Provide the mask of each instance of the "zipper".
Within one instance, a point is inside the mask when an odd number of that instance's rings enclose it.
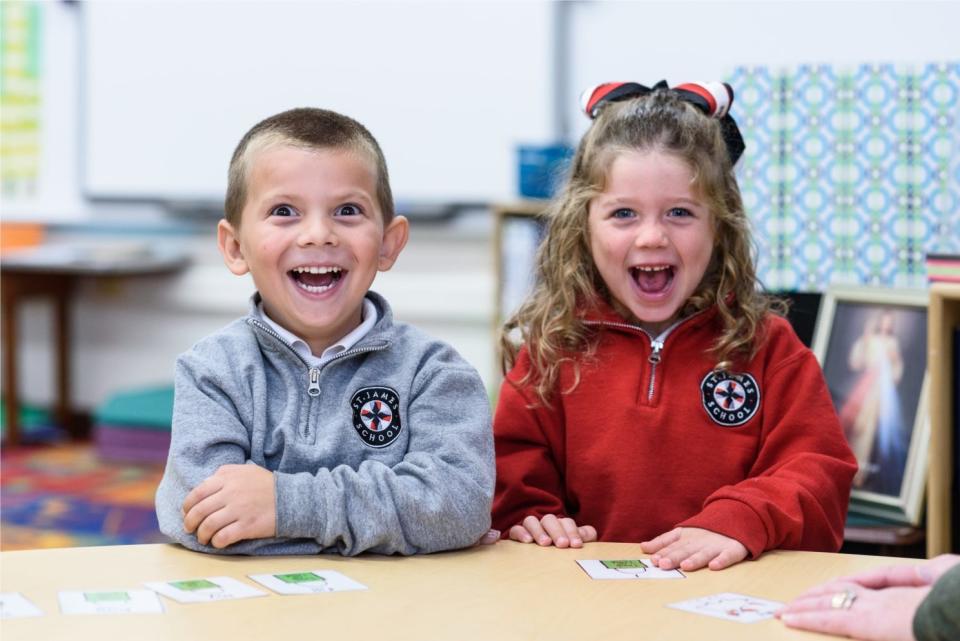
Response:
[[[662,353],[666,338],[677,328],[691,319],[703,313],[704,309],[684,318],[679,320],[665,330],[657,337],[652,336],[648,331],[636,325],[606,321],[583,321],[587,325],[599,325],[626,329],[643,334],[651,341],[651,352],[647,360],[651,365],[651,371],[649,379],[647,397],[648,401],[652,401],[655,391],[657,365],[662,362]]]
[[[661,351],[664,345],[663,341],[655,339],[651,339],[652,352],[648,358],[648,362],[652,364],[648,390],[648,400],[652,400],[655,391],[656,369],[661,360]]]
[[[319,382],[321,370],[333,362],[349,356],[367,352],[380,351],[388,346],[387,342],[369,346],[349,349],[336,355],[319,367],[312,365],[295,350],[274,330],[255,318],[250,318],[246,321],[276,339],[288,349],[290,353],[306,366],[308,370],[308,381],[307,392],[310,397],[317,397],[320,393],[320,387]]]
[[[320,369],[316,367],[311,367],[309,370],[309,383],[307,392],[309,396],[315,397],[320,394],[319,377],[320,379]]]

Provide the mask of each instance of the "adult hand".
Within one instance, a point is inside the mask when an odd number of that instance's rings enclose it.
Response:
[[[834,581],[846,581],[853,582],[866,587],[876,589],[887,587],[905,587],[931,585],[937,581],[945,572],[960,562],[960,555],[944,554],[922,563],[910,565],[887,566],[840,578]],[[821,586],[817,586],[809,591],[821,590]]]
[[[258,465],[222,465],[216,473],[202,482],[187,495],[183,505],[185,531],[189,533],[195,532],[200,544],[221,548],[242,540],[275,536],[276,527],[276,506],[273,473]]]
[[[525,518],[521,525],[512,526],[509,533],[510,539],[525,543],[535,542],[542,546],[554,545],[559,548],[580,548],[585,542],[592,542],[597,540],[597,533],[594,527],[589,525],[579,526],[573,519],[554,515],[547,515],[539,519],[532,515]]]
[[[641,542],[641,549],[646,553],[651,555],[651,561],[660,568],[666,570],[678,568],[685,571],[693,571],[707,566],[712,570],[720,570],[738,563],[747,557],[748,551],[742,543],[730,537],[701,528],[679,527],[658,536],[650,541]]]
[[[863,641],[914,641],[912,625],[914,615],[919,605],[931,589],[929,585],[918,587],[890,587],[873,590],[853,581],[831,581],[810,590],[787,605],[777,616],[789,627],[828,634],[844,636]]]

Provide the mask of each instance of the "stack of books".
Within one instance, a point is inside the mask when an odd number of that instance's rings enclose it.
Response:
[[[929,282],[945,282],[960,283],[960,255],[956,254],[928,254],[926,258],[926,265]]]
[[[170,444],[173,404],[173,387],[158,387],[125,391],[113,395],[94,412],[94,440],[97,454],[101,459],[130,462],[155,463],[165,463]]]

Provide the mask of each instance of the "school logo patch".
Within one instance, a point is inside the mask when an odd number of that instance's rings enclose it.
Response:
[[[714,422],[724,427],[735,427],[743,424],[753,417],[760,405],[760,390],[751,374],[733,374],[725,372],[709,372],[701,382],[702,403],[707,413]]]
[[[353,425],[356,431],[365,444],[371,447],[378,448],[386,447],[396,440],[402,430],[399,408],[399,399],[396,391],[388,387],[373,386],[363,388],[355,392],[351,400],[351,404],[353,415]]]

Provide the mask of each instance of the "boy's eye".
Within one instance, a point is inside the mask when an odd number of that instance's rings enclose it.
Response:
[[[296,214],[295,210],[291,207],[287,205],[280,205],[273,208],[270,212],[270,216],[277,216],[286,217],[295,216]]]
[[[345,204],[337,208],[334,215],[341,216],[354,216],[361,215],[362,211],[360,207],[356,205],[352,204]]]
[[[632,210],[624,208],[625,209],[619,209],[614,211],[611,215],[612,218],[621,219],[630,218],[635,216],[635,212]]]

